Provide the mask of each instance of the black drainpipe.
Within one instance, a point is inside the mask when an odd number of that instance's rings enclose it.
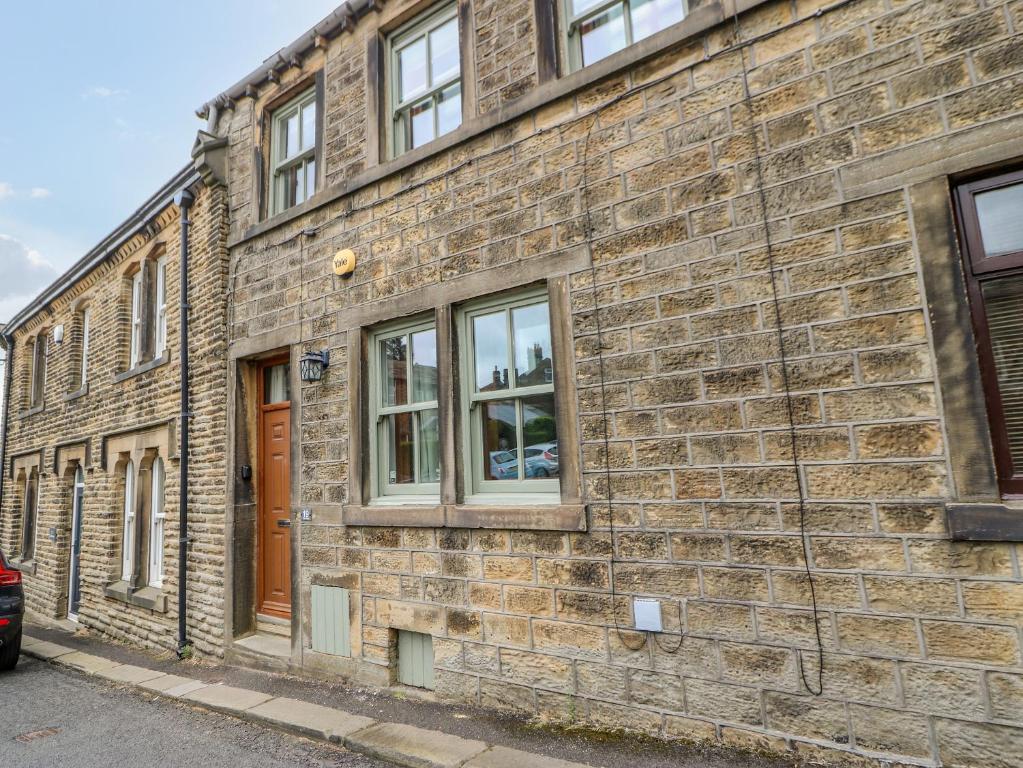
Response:
[[[2,500],[6,474],[6,453],[8,434],[8,425],[10,406],[12,376],[14,357],[14,345],[13,336],[7,333],[0,333],[6,348],[5,373],[5,381],[3,387],[4,402],[0,438],[0,498]]]
[[[195,197],[186,188],[179,196],[177,202],[180,213],[180,428],[179,501],[179,564],[178,587],[178,657],[184,657],[188,645],[186,619],[188,534],[188,518],[189,438],[191,412],[189,408],[189,336],[188,265],[189,255],[188,230],[190,222],[188,214]]]

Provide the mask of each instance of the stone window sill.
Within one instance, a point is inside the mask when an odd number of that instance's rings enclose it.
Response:
[[[468,505],[414,505],[404,504],[386,505],[378,503],[369,506],[349,505],[342,508],[342,523],[351,526],[384,527],[448,527],[490,529],[560,531],[580,532],[586,530],[586,509],[584,505],[555,503],[548,505],[525,506],[472,504]]]
[[[104,590],[107,597],[121,602],[161,613],[167,613],[167,598],[158,588],[149,586],[134,590],[125,580],[119,580],[107,585]]]
[[[22,419],[26,418],[42,413],[45,409],[45,404],[41,404],[19,413],[19,418]]]
[[[64,398],[65,402],[71,402],[81,398],[88,394],[89,390],[89,385],[87,383],[78,389],[65,395]]]
[[[7,562],[15,569],[21,572],[21,573],[33,576],[36,574],[36,561],[33,559],[25,561],[18,559],[12,559]]]
[[[1012,499],[997,503],[948,503],[946,507],[950,536],[953,541],[982,541],[1023,542],[1023,499]]]
[[[140,375],[166,364],[170,361],[170,356],[168,351],[166,351],[158,357],[148,361],[141,363],[130,369],[115,375],[115,383],[122,382]]]

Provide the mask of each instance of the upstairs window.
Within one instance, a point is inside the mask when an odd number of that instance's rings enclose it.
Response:
[[[588,66],[649,36],[683,20],[686,13],[685,0],[565,0],[570,64],[573,70]]]
[[[131,280],[131,319],[129,367],[134,368],[141,362],[143,349],[143,317],[144,308],[143,273],[141,269],[134,274]]]
[[[1023,496],[1023,215],[1023,169],[963,184],[956,189],[965,254],[967,286],[999,483],[1002,495]]]
[[[156,260],[155,313],[155,356],[160,357],[166,349],[167,339],[167,257],[163,256]]]
[[[316,189],[316,130],[317,122],[315,89],[311,89],[297,98],[273,112],[271,132],[271,215],[279,213],[303,202],[313,195]]]
[[[423,145],[459,127],[462,121],[461,69],[457,7],[453,4],[421,16],[389,37],[390,102],[392,147],[394,157]]]
[[[83,308],[78,313],[76,323],[79,336],[77,342],[77,367],[73,372],[75,377],[72,381],[77,384],[76,389],[80,390],[84,388],[88,382],[88,363],[91,314],[89,308]]]

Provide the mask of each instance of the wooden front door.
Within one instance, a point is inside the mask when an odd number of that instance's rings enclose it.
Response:
[[[289,365],[283,361],[275,361],[262,366],[260,380],[258,521],[258,612],[286,618],[291,616],[290,461],[290,395],[288,391]]]

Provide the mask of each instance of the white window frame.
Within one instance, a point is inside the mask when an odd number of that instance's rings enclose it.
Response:
[[[437,105],[440,94],[458,82],[459,87],[460,115],[459,128],[464,121],[464,89],[461,57],[457,74],[403,101],[397,100],[400,89],[400,75],[399,52],[425,36],[427,40],[426,56],[427,84],[433,79],[429,71],[431,64],[429,33],[452,19],[457,19],[457,3],[451,3],[439,9],[431,9],[397,30],[387,38],[387,66],[389,70],[387,99],[389,116],[388,123],[392,158],[409,151],[409,134],[410,128],[408,115],[412,107],[428,99],[432,101],[434,124],[434,141],[444,135],[439,132]],[[457,23],[460,51],[461,47],[461,27]]]
[[[412,402],[413,374],[413,349],[411,339],[414,334],[429,330],[437,331],[435,319],[429,316],[416,322],[390,323],[375,330],[369,339],[370,454],[371,458],[372,498],[370,503],[439,503],[440,481],[433,483],[394,484],[387,482],[388,444],[386,437],[386,416],[404,413],[417,413],[434,409],[439,411],[439,400]],[[385,380],[384,369],[384,358],[380,350],[380,341],[403,335],[408,341],[407,377],[408,385],[408,403],[400,406],[387,406],[383,404]],[[415,434],[414,471],[418,476],[420,443],[418,418],[413,417],[413,426]],[[438,366],[437,394],[439,399],[444,383],[442,372]],[[438,426],[438,453],[442,451],[443,434]],[[440,339],[436,338],[438,357]]]
[[[129,581],[133,578],[135,558],[135,524],[136,520],[135,497],[135,479],[134,462],[129,458],[124,470],[124,478],[125,486],[124,495],[122,545],[122,580]]]
[[[473,323],[475,317],[503,310],[506,315],[509,345],[509,373],[514,371],[514,339],[511,323],[511,310],[544,302],[548,308],[548,321],[553,344],[553,320],[550,313],[550,298],[546,288],[516,293],[504,294],[466,305],[457,312],[461,390],[460,398],[463,456],[468,457],[464,462],[466,503],[538,503],[560,503],[560,477],[543,479],[501,480],[485,480],[481,442],[482,410],[478,404],[491,400],[515,400],[519,467],[525,468],[524,446],[521,431],[521,398],[555,392],[554,379],[548,384],[525,387],[517,387],[482,393],[475,391],[475,365]],[[551,348],[552,372],[556,363]],[[555,412],[555,422],[560,428],[560,422]],[[559,430],[559,449],[562,438]]]
[[[84,388],[88,381],[88,360],[89,344],[90,322],[90,309],[87,307],[81,310],[81,315],[80,320],[82,332],[81,349],[80,388]]]
[[[165,466],[161,457],[157,456],[153,461],[151,472],[152,476],[150,502],[151,515],[148,576],[148,582],[151,587],[162,587],[164,574],[163,570],[164,564],[164,532],[166,515],[165,510]]]
[[[154,355],[159,358],[166,350],[167,338],[167,316],[168,312],[167,297],[167,256],[162,256],[156,260],[156,284],[155,313],[156,331]]]
[[[564,28],[567,41],[566,49],[568,53],[570,71],[575,71],[595,63],[584,64],[582,54],[582,37],[579,33],[580,25],[593,18],[599,16],[618,5],[622,6],[626,42],[622,48],[609,54],[604,59],[639,42],[633,38],[631,0],[604,0],[595,4],[581,13],[573,16],[573,0],[562,0],[562,13],[565,20]],[[682,6],[682,21],[689,15],[688,0],[678,0]],[[669,27],[665,26],[660,32]]]
[[[143,312],[143,272],[140,268],[132,277],[131,292],[132,296],[131,317],[130,351],[129,368],[135,368],[141,361],[142,354]]]
[[[319,169],[316,161],[317,139],[315,133],[321,117],[316,111],[318,107],[315,88],[311,88],[283,106],[273,111],[271,118],[270,167],[270,215],[276,215],[294,206],[285,204],[285,172],[299,166],[304,168],[303,176],[308,172],[311,164],[313,171],[313,191],[307,196],[303,187],[302,198],[293,205],[300,204],[316,193]],[[291,157],[281,158],[281,140],[287,120],[297,114],[299,130],[298,145],[301,149],[303,141],[301,111],[310,104],[314,108],[314,137],[310,147]]]

